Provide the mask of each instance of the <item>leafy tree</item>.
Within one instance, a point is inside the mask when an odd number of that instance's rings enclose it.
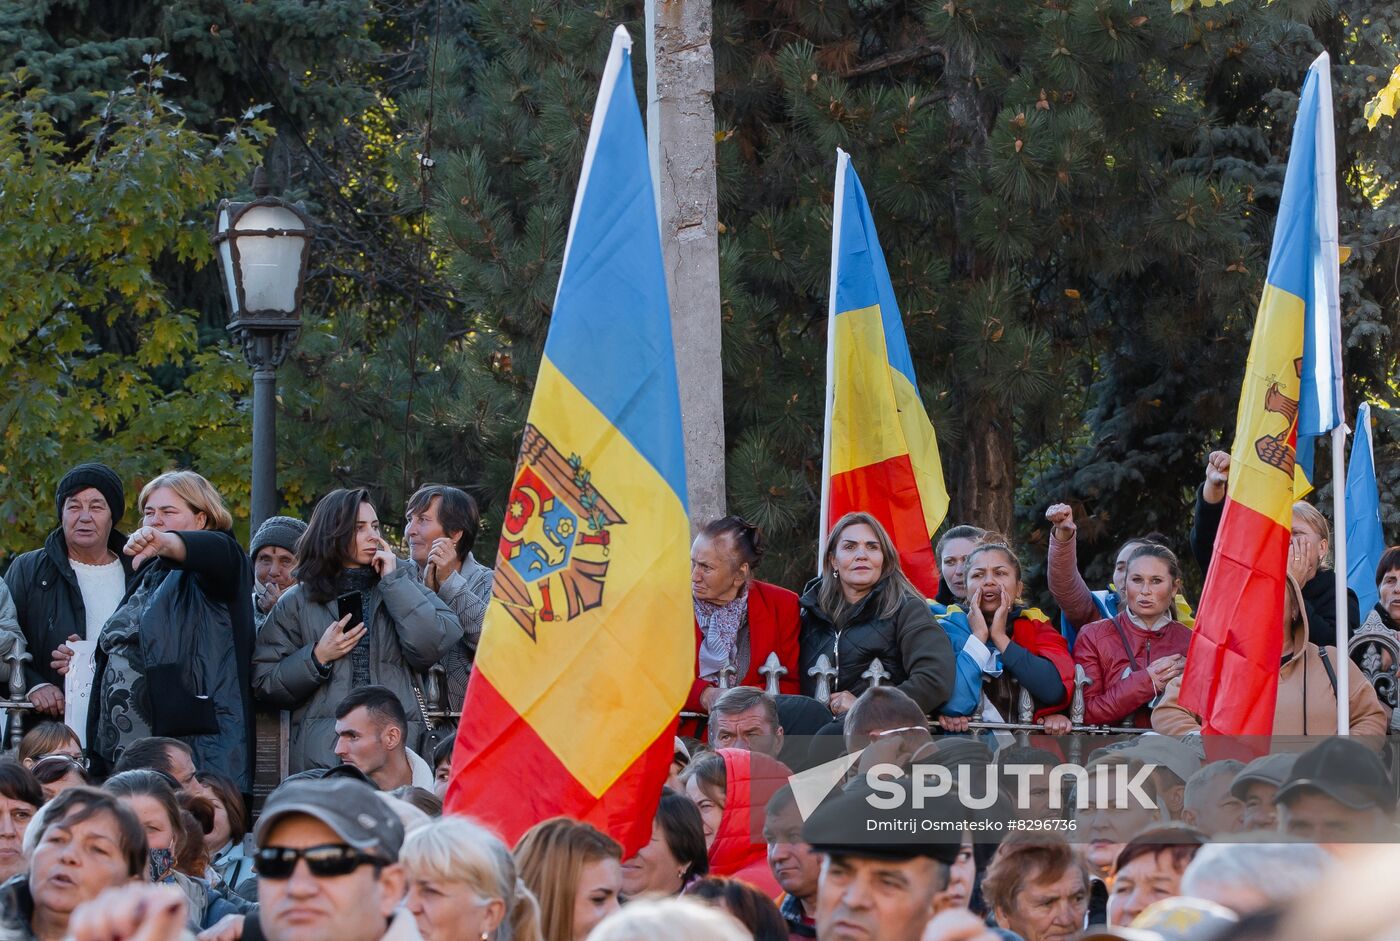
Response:
[[[193,462],[236,507],[247,504],[248,423],[239,403],[247,388],[246,370],[225,348],[200,349],[197,312],[178,305],[152,272],[166,258],[198,269],[213,257],[207,227],[216,200],[238,184],[257,162],[271,128],[252,114],[226,123],[219,135],[191,130],[170,100],[168,88],[179,80],[157,56],[146,56],[146,67],[128,87],[97,95],[101,110],[72,137],[62,133],[52,97],[21,74],[0,83],[0,215],[5,221],[0,247],[0,364],[5,380],[0,406],[5,431],[0,440],[0,472],[13,484],[0,490],[0,555],[35,547],[54,524],[52,493],[66,467],[84,460],[104,459],[132,483],[153,475],[152,469]],[[93,338],[101,331],[123,342],[99,348]],[[188,376],[173,384],[173,372]]]

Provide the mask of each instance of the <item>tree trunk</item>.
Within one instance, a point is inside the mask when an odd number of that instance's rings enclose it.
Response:
[[[713,103],[714,69],[711,39],[713,17],[710,0],[647,0],[648,112],[647,128],[654,186],[656,190],[679,380],[692,530],[725,513],[725,443],[723,410],[715,132]]]
[[[1015,502],[1015,463],[1013,430],[1010,416],[988,415],[993,406],[983,402],[967,420],[967,434],[956,465],[956,483],[952,498],[950,521],[954,525],[971,524],[1009,535],[1012,527]]]

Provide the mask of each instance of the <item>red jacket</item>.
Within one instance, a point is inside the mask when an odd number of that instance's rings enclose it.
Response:
[[[781,663],[789,672],[779,678],[780,693],[797,695],[800,691],[798,670],[799,650],[798,638],[800,625],[798,597],[795,593],[775,585],[755,580],[749,584],[747,617],[750,653],[748,671],[735,685],[764,688],[767,680],[759,672],[770,652],[776,652]],[[696,676],[685,705],[685,711],[701,712],[700,698],[702,693],[714,684],[699,679],[699,649],[704,637],[696,621]]]
[[[1129,724],[1138,728],[1151,728],[1151,710],[1146,707],[1157,695],[1146,668],[1150,663],[1175,654],[1187,654],[1192,631],[1174,619],[1157,632],[1147,631],[1133,624],[1126,611],[1120,611],[1116,618],[1099,620],[1082,627],[1075,642],[1074,660],[1085,669],[1089,683],[1084,692],[1086,724]],[[1117,627],[1121,627],[1137,664],[1125,679],[1123,672],[1133,664]]]
[[[786,784],[790,771],[787,766],[765,754],[725,747],[716,753],[724,758],[726,777],[725,804],[720,821],[708,853],[710,875],[734,878],[757,889],[770,899],[777,900],[783,894],[767,862],[767,846],[761,837],[764,809],[774,793]]]

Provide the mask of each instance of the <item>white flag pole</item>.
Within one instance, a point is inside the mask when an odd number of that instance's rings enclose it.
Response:
[[[825,402],[819,531],[816,573],[823,574],[825,545],[828,533],[828,517],[830,498],[830,483],[834,397],[834,365],[836,333],[838,269],[844,206],[844,195],[849,155],[838,148],[832,222],[833,226],[829,291]]]
[[[1348,570],[1346,532],[1347,528],[1345,484],[1345,444],[1347,428],[1344,422],[1331,431],[1332,463],[1334,559],[1337,671],[1337,728],[1340,735],[1350,735],[1349,697],[1350,693],[1350,669],[1347,574]]]

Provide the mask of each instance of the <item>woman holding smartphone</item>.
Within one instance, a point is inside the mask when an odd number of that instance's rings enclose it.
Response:
[[[297,583],[284,594],[259,635],[253,658],[254,696],[274,706],[291,710],[290,772],[335,766],[335,708],[352,690],[371,685],[384,685],[397,694],[409,719],[408,743],[416,747],[425,729],[418,696],[424,673],[461,639],[463,629],[454,613],[434,594],[414,579],[411,566],[396,557],[381,536],[378,516],[366,490],[339,490],[326,495],[317,505],[298,547]]]

